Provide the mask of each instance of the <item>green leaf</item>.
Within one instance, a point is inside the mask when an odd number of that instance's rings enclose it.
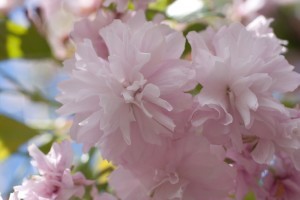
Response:
[[[195,88],[189,91],[188,91],[184,93],[188,93],[192,95],[193,96],[194,96],[198,95],[201,91],[203,87],[199,82],[195,87]]]
[[[289,4],[278,7],[276,14],[274,17],[274,20],[271,25],[273,29],[276,36],[281,39],[289,41],[288,42],[287,46],[289,50],[289,52],[294,49],[297,50],[296,53],[300,48],[300,39],[298,31],[300,20],[297,13],[298,13],[300,9],[300,4],[298,3],[294,3],[296,4]]]
[[[243,200],[256,200],[256,198],[254,192],[248,192],[246,196],[245,196]]]
[[[0,46],[0,60],[20,58],[31,59],[51,58],[52,56],[51,50],[48,43],[46,39],[40,35],[34,26],[31,26],[28,28],[21,26],[11,21],[6,19],[7,20],[0,20],[0,44],[4,44]]]
[[[15,120],[7,117],[3,115],[0,115],[0,161],[5,159],[13,153],[17,151],[21,145],[28,141],[30,139],[39,134],[38,131],[27,126],[22,123]]]
[[[149,8],[153,10],[162,11],[160,12],[165,12],[167,8],[170,4],[174,2],[174,0],[157,0],[154,2],[149,4]]]

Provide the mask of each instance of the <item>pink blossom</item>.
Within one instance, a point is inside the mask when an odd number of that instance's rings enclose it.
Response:
[[[33,159],[32,163],[39,171],[40,175],[35,175],[28,179],[24,181],[22,185],[14,187],[14,194],[10,194],[12,199],[36,200],[45,199],[52,199],[69,200],[72,196],[81,197],[84,195],[85,190],[85,186],[90,185],[92,182],[88,180],[79,172],[72,174],[70,170],[72,163],[72,159],[73,157],[72,152],[71,145],[67,140],[59,144],[55,142],[50,151],[47,155],[44,155],[36,146],[32,145],[29,148],[29,153]]]
[[[110,24],[115,19],[119,19],[124,22],[128,21],[128,20],[134,16],[137,12],[129,12],[122,14],[118,14],[110,11],[104,10],[103,9],[98,11],[96,17],[91,19],[89,18],[84,18],[74,23],[74,25],[73,29],[71,33],[71,38],[75,45],[84,42],[85,39],[89,39],[93,45],[94,50],[96,51],[98,56],[102,58],[107,60],[108,58],[108,50],[104,40],[103,39],[99,32],[100,30]]]
[[[104,6],[108,6],[113,3],[115,3],[117,7],[117,11],[121,12],[125,12],[123,11],[127,10],[128,6],[129,0],[107,0],[104,2]],[[134,5],[136,10],[142,9],[146,9],[149,3],[155,1],[153,0],[133,0]]]
[[[65,9],[70,12],[77,16],[88,16],[92,13],[96,12],[100,7],[103,1],[104,0],[78,0],[75,2],[72,0],[61,0]]]
[[[75,4],[74,1],[70,0],[43,0],[39,2],[41,7],[42,8],[45,15],[45,17],[46,21],[50,20],[53,15],[62,10],[67,12],[73,15],[78,17],[83,16],[87,16],[97,11],[100,6],[101,5],[103,0],[77,0]]]
[[[73,30],[71,33],[71,37],[74,42],[76,43],[80,43],[84,41],[84,39],[88,39],[92,42],[94,50],[96,51],[98,56],[104,59],[107,59],[108,55],[108,50],[105,43],[103,39],[100,35],[99,30],[103,28],[109,24],[114,20],[115,16],[116,15],[111,12],[105,11],[104,10],[100,10],[95,18],[96,19],[91,20],[87,18],[85,18],[77,22],[75,22]]]
[[[120,167],[112,174],[109,181],[111,185],[116,191],[117,195],[123,200],[140,200],[151,199],[155,200],[168,199],[188,200],[197,199],[200,197],[207,200],[224,199],[228,196],[230,191],[234,188],[234,182],[235,174],[233,169],[213,154],[207,141],[203,137],[190,134],[185,137],[171,142],[166,150],[162,150],[155,154],[152,154],[151,160],[145,163],[141,163],[130,168]],[[128,180],[126,182],[121,180]]]
[[[256,36],[261,37],[266,37],[272,40],[273,40],[274,43],[278,43],[278,45],[282,45],[287,45],[287,41],[277,38],[273,31],[273,30],[270,26],[273,21],[273,19],[268,19],[261,15],[261,16],[256,17],[252,22],[247,25],[247,30],[252,32],[255,33]],[[282,47],[282,52],[286,52],[286,48],[283,46]]]
[[[99,31],[108,49],[108,60],[104,60],[96,54],[90,40],[86,40],[78,45],[75,57],[65,62],[65,67],[71,74],[70,80],[64,81],[60,86],[63,94],[57,99],[64,104],[58,111],[63,114],[76,114],[72,128],[72,137],[77,141],[84,144],[85,149],[103,142],[106,137],[111,136],[122,143],[131,144],[131,126],[138,126],[140,134],[147,143],[160,144],[162,136],[171,136],[176,127],[171,115],[184,110],[191,103],[191,95],[184,93],[184,87],[188,80],[192,78],[194,74],[189,68],[189,63],[180,59],[184,46],[185,40],[181,33],[176,32],[165,25],[160,25],[145,21],[144,14],[140,11],[126,23],[117,20]],[[113,145],[108,147],[113,148]]]
[[[251,18],[256,17],[257,14],[259,10],[263,8],[267,3],[268,0],[234,0],[231,6],[233,6],[232,7],[229,14],[233,19],[240,20],[243,18]]]
[[[296,89],[300,82],[300,76],[293,69],[281,54],[282,50],[281,43],[276,40],[266,27],[256,30],[252,27],[248,29],[240,24],[236,23],[229,26],[222,27],[220,30],[216,31],[210,28],[203,32],[199,33],[189,33],[188,38],[191,44],[193,61],[197,74],[196,81],[200,83],[203,87],[200,93],[195,99],[197,106],[192,119],[194,126],[201,127],[205,136],[214,144],[222,144],[230,147],[232,145],[240,152],[243,148],[243,139],[252,138],[251,142],[255,148],[252,155],[255,160],[260,163],[270,162],[275,151],[277,142],[290,135],[284,135],[283,131],[276,131],[280,129],[279,124],[290,117],[288,110],[277,100],[273,96],[274,92],[284,93]]]
[[[226,160],[237,172],[235,190],[234,188],[233,193],[236,199],[243,199],[250,192],[254,193],[257,199],[265,199],[267,193],[263,189],[260,184],[263,174],[267,171],[268,165],[264,165],[259,164],[252,159],[251,154],[251,148],[250,144],[242,153],[240,153],[232,149],[227,150],[226,155]]]
[[[285,152],[285,153],[293,163],[295,168],[299,171],[300,171],[300,113],[298,109],[297,108],[295,109],[291,109],[290,112],[290,119],[288,119],[282,122],[280,126],[283,134],[284,135],[275,142],[280,145],[280,151],[281,153]]]
[[[266,175],[263,180],[263,187],[268,193],[268,195],[266,199],[271,200],[298,200],[300,197],[300,172],[295,169],[291,161],[287,156],[282,154],[282,155],[277,156],[275,160],[274,159],[274,164],[271,166],[269,171]]]
[[[15,192],[13,193],[11,193],[9,197],[9,200],[18,200],[17,193]]]
[[[229,6],[231,6],[231,8],[228,13],[229,16],[235,20],[242,21],[250,21],[254,19],[256,17],[260,15],[271,16],[275,16],[275,15],[277,11],[280,6],[298,3],[298,0],[233,0],[233,3]]]
[[[70,52],[69,46],[69,35],[75,22],[84,16],[87,17],[97,12],[101,5],[102,0],[78,0],[75,2],[72,0],[39,0],[37,4],[41,11],[41,13],[37,13],[33,10],[29,10],[29,16],[41,33],[43,33],[47,39],[50,45],[54,55],[59,59],[64,59],[69,56]]]
[[[32,165],[38,169],[40,174],[43,175],[48,175],[53,174],[54,177],[56,174],[61,175],[64,171],[66,169],[71,167],[72,165],[73,155],[72,150],[71,143],[67,141],[65,141],[60,144],[58,143],[54,143],[50,151],[47,155],[45,155],[34,145],[29,146],[28,150],[30,155],[33,159],[31,163],[32,163]]]

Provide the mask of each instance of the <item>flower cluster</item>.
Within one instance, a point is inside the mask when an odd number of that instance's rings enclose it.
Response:
[[[242,199],[251,191],[260,199],[298,199],[300,195],[298,189],[300,170],[299,110],[284,107],[275,97],[274,93],[286,93],[294,90],[300,85],[300,76],[286,60],[282,54],[285,42],[277,38],[269,26],[271,21],[261,16],[247,26],[236,23],[216,29],[208,28],[200,33],[190,32],[187,37],[192,49],[192,60],[186,60],[181,58],[186,42],[182,34],[163,24],[146,21],[143,12],[138,12],[116,20],[114,16],[107,14],[98,21],[78,22],[71,35],[76,46],[75,56],[64,62],[64,67],[71,77],[60,84],[61,94],[58,98],[62,105],[58,112],[64,115],[74,114],[74,121],[71,131],[71,137],[76,141],[83,144],[86,151],[94,146],[99,148],[104,157],[119,166],[110,177],[110,183],[118,198],[124,200],[152,200],[173,199],[192,200],[196,199],[217,200],[232,198]]]
[[[91,185],[93,181],[88,180],[84,177],[82,173],[78,172],[74,174],[71,171],[73,155],[72,151],[71,142],[65,141],[59,144],[55,142],[50,151],[47,155],[44,155],[35,145],[31,145],[28,149],[30,155],[33,159],[31,164],[38,169],[40,175],[34,175],[29,179],[24,181],[22,185],[14,187],[14,193],[11,193],[10,200],[26,199],[30,200],[49,199],[59,199],[66,200],[72,197],[77,197],[82,198],[85,192],[85,186]]]
[[[61,200],[78,199],[87,198],[86,195],[95,200],[117,200],[114,196],[104,192],[100,194],[96,188],[95,181],[86,179],[81,172],[72,172],[73,164],[72,166],[73,154],[70,141],[65,140],[61,143],[54,143],[49,153],[45,155],[34,145],[29,146],[28,150],[30,155],[33,159],[31,163],[38,171],[40,175],[34,175],[22,183],[22,185],[14,187],[14,192],[10,194],[9,200]],[[86,188],[92,188],[88,195],[88,189]]]
[[[63,4],[65,8],[78,17],[96,11],[100,5],[113,8],[99,10],[93,18],[84,18],[75,23],[70,37],[76,48],[74,56],[64,62],[64,69],[70,78],[60,83],[61,94],[56,98],[62,105],[57,112],[63,115],[73,115],[73,123],[70,131],[71,139],[82,144],[85,152],[96,146],[104,157],[118,167],[109,177],[109,182],[113,195],[107,193],[99,194],[94,181],[87,180],[81,172],[72,172],[72,150],[70,142],[55,143],[49,153],[45,155],[35,146],[29,146],[29,154],[33,158],[32,165],[38,169],[39,174],[24,181],[22,185],[15,187],[9,199],[41,200],[47,199],[68,200],[74,198],[84,198],[85,194],[96,200],[196,200],[200,199],[213,200],[246,199],[247,195],[252,194],[258,199],[275,200],[300,200],[300,111],[296,108],[286,108],[274,95],[293,91],[300,86],[300,76],[282,55],[286,50],[284,46],[286,42],[277,38],[270,27],[271,20],[260,16],[246,26],[239,23],[233,23],[216,29],[210,27],[200,32],[190,32],[186,36],[163,23],[146,20],[145,11],[125,11],[129,3],[133,3],[136,9],[144,9],[152,0],[108,0],[103,2],[99,0],[81,1],[76,5],[69,0],[57,0],[52,2],[45,0],[45,16],[51,18],[51,12],[56,12],[55,6]],[[191,57],[182,56],[188,42],[191,47]]]

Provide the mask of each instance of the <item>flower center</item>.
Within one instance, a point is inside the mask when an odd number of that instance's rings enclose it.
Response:
[[[124,89],[121,94],[126,103],[133,103],[135,100],[136,95],[142,92],[144,86],[147,81],[143,79],[140,80],[132,82],[134,83],[130,83],[126,81],[122,82]]]

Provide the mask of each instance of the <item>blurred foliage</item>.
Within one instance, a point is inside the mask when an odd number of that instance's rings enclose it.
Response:
[[[163,12],[165,12],[168,6],[176,0],[158,0],[154,2],[149,5],[149,9],[155,10]]]
[[[41,36],[34,26],[30,26],[28,29],[11,21],[7,19],[3,19],[5,20],[0,20],[0,60],[13,59],[19,58],[32,59],[51,58],[52,56],[51,50],[47,41],[43,36]]]
[[[277,37],[284,39],[288,41],[288,48],[291,49],[300,49],[300,21],[295,12],[299,12],[300,8],[300,4],[296,4],[298,5],[289,5],[281,7],[279,7],[278,12],[277,12],[273,22],[272,21],[272,26]]]
[[[163,16],[167,19],[168,19],[168,16],[166,14],[166,10],[169,5],[175,1],[176,0],[157,0],[149,5],[148,9],[146,11],[146,16],[147,20],[153,20],[156,15],[159,14]]]
[[[11,155],[11,154],[16,152],[22,144],[26,143],[28,140],[39,134],[37,130],[31,128],[13,119],[3,115],[0,115],[0,161],[4,160],[5,159]]]
[[[50,150],[52,146],[53,143],[57,141],[57,137],[53,134],[51,134],[52,138],[47,142],[45,143],[40,146],[39,147],[40,150],[45,154],[47,154]]]
[[[166,18],[168,18],[165,13],[160,11],[151,9],[147,9],[145,13],[146,17],[147,20],[150,21],[154,19],[156,15],[160,14],[161,15],[165,17]]]
[[[91,180],[95,179],[95,175],[93,171],[94,171],[92,165],[91,167],[91,163],[88,161],[91,161],[91,157],[92,159],[96,151],[96,148],[91,148],[91,149],[88,153],[87,157],[85,158],[88,158],[82,161],[76,166],[75,171],[79,171],[83,173],[87,179],[91,179]]]
[[[250,192],[247,194],[246,195],[243,200],[256,200],[256,198],[254,192]]]

